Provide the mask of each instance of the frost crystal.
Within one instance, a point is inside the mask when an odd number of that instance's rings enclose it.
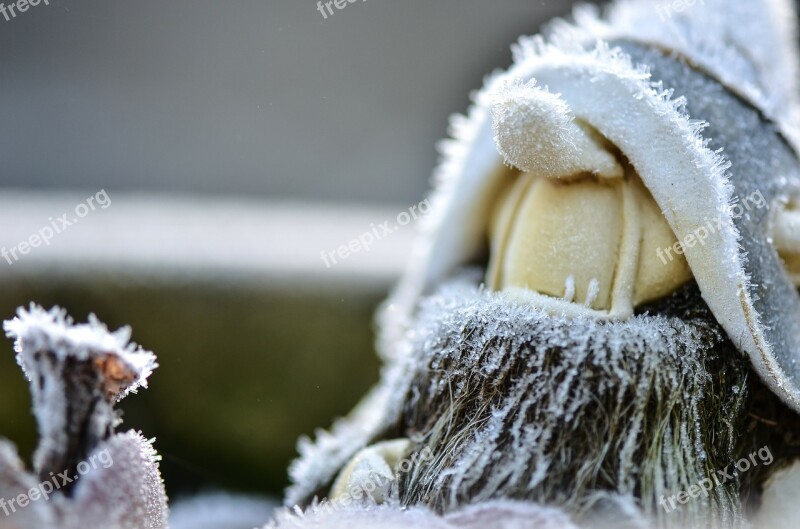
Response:
[[[61,363],[70,358],[78,361],[112,359],[121,363],[116,366],[106,366],[110,369],[117,367],[119,371],[108,372],[109,382],[116,382],[108,388],[113,391],[114,398],[117,402],[140,387],[147,388],[147,379],[157,366],[155,355],[130,342],[131,331],[129,327],[124,327],[112,333],[91,313],[88,323],[76,325],[63,308],[55,307],[49,311],[33,304],[29,309],[19,308],[17,317],[3,324],[8,337],[15,339],[15,350],[17,354],[17,361],[30,381],[38,374],[36,354],[48,351]]]

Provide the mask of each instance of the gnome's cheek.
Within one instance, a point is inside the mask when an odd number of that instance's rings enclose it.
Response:
[[[506,184],[490,214],[489,229],[491,258],[487,270],[487,283],[491,288],[526,297],[535,304],[552,313],[622,319],[632,317],[635,307],[671,294],[693,277],[684,255],[684,248],[648,189],[620,147],[614,145],[588,123],[575,116],[566,100],[531,83],[524,84],[518,81],[499,88],[492,105],[493,130],[498,151],[509,165],[523,172],[505,180]],[[687,246],[704,245],[709,231],[687,237]],[[675,225],[687,220],[675,214]],[[625,107],[625,96],[619,98],[618,106]],[[674,176],[661,174],[662,179]]]
[[[794,284],[800,286],[800,203],[796,197],[788,203],[775,214],[772,220],[770,230],[774,244],[778,249],[781,258]]]

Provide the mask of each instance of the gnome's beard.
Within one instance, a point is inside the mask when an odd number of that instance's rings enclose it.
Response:
[[[419,367],[405,402],[403,422],[408,436],[417,442],[415,452],[428,447],[433,455],[401,478],[400,497],[405,504],[423,504],[445,513],[464,505],[497,498],[528,500],[561,507],[590,526],[602,519],[638,518],[640,512],[663,527],[736,526],[744,519],[740,497],[742,481],[755,479],[761,470],[754,468],[750,477],[731,472],[730,479],[719,475],[750,448],[739,446],[748,410],[748,397],[755,382],[745,361],[723,334],[692,284],[636,318],[621,322],[552,318],[517,299],[479,289],[474,282],[462,279],[451,283],[421,304],[413,346]],[[685,503],[671,498],[698,485],[703,491]]]

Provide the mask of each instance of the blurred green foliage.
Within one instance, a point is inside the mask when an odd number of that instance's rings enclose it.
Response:
[[[162,470],[170,495],[180,495],[198,490],[221,488],[280,496],[287,482],[286,467],[294,456],[297,437],[330,425],[333,418],[347,413],[378,377],[379,362],[373,351],[372,317],[376,306],[385,295],[385,286],[252,285],[230,284],[137,285],[104,281],[75,279],[43,282],[19,281],[4,285],[0,305],[2,319],[13,317],[16,307],[33,301],[48,308],[56,304],[65,308],[80,323],[93,311],[111,330],[127,324],[133,327],[133,340],[157,354],[160,365],[150,380],[150,388],[127,398],[120,407],[125,411],[123,429],[140,429],[147,438],[156,437],[156,447],[163,457]],[[23,457],[29,458],[35,444],[36,435],[26,380],[15,363],[10,340],[0,351],[0,435],[16,442]]]

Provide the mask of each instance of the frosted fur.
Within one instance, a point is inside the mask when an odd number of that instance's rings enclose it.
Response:
[[[582,523],[594,520],[598,503],[613,516],[641,517],[635,498],[640,485],[649,514],[662,515],[657,498],[687,488],[727,464],[740,429],[736,418],[746,393],[742,385],[747,378],[745,360],[736,355],[696,293],[682,301],[670,302],[672,315],[642,315],[623,322],[601,322],[591,318],[559,319],[506,294],[487,292],[478,287],[479,270],[442,286],[435,295],[424,299],[413,329],[403,341],[415,367],[407,387],[385,378],[380,385],[392,391],[387,417],[404,402],[400,430],[420,442],[411,452],[429,449],[435,456],[405,475],[398,497],[407,505],[428,505],[436,510],[457,511],[459,506],[504,497],[563,505],[567,512],[582,515]],[[718,527],[735,527],[741,520],[736,481],[715,489],[711,498],[699,498],[681,512],[664,516],[679,528],[710,515]],[[293,491],[326,491],[331,480],[308,466],[307,482],[296,484]],[[565,475],[579,475],[574,489],[560,490]],[[552,442],[568,451],[584,450],[580,456],[562,459]],[[428,421],[441,423],[447,434],[423,427]],[[588,484],[595,475],[609,476],[603,485]],[[613,438],[586,428],[613,428]],[[593,403],[600,403],[607,416],[597,416]],[[450,401],[465,411],[443,411]],[[476,423],[462,430],[464,417]],[[373,444],[378,437],[358,443]]]
[[[637,519],[641,509],[665,527],[683,527],[708,523],[708,527],[735,528],[742,520],[738,484],[734,480],[668,515],[658,504],[659,499],[695,484],[727,464],[731,449],[739,440],[742,403],[748,392],[746,363],[727,340],[694,289],[686,289],[646,314],[616,323],[589,318],[557,318],[507,293],[486,292],[466,277],[449,283],[421,303],[412,343],[419,370],[407,394],[403,425],[411,438],[420,439],[413,451],[427,450],[433,455],[402,477],[400,497],[406,505],[422,504],[446,513],[464,505],[502,497],[558,506],[589,527],[600,517]]]

